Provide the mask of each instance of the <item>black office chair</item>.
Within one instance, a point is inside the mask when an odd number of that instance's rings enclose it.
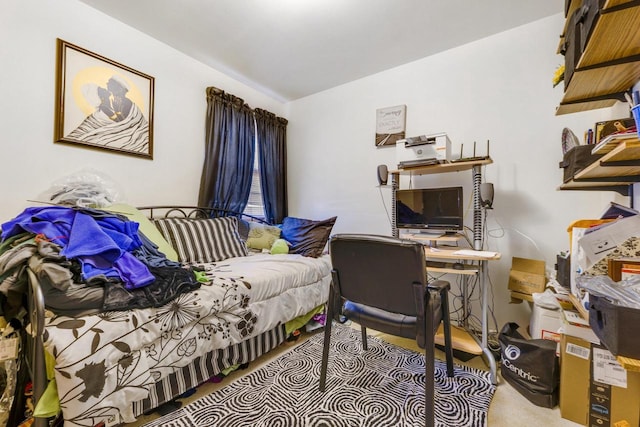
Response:
[[[427,284],[424,248],[419,242],[385,236],[362,234],[336,234],[330,239],[329,249],[332,265],[332,278],[325,329],[319,391],[324,392],[325,388],[332,320],[341,314],[361,326],[363,350],[368,350],[366,328],[401,337],[416,339],[419,346],[425,349],[425,426],[434,426],[434,406],[435,334],[442,320],[444,329],[447,376],[453,377],[453,352],[451,344],[450,321],[448,302],[449,282],[440,280]]]

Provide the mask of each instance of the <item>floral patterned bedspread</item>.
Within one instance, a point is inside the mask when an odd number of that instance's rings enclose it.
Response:
[[[134,422],[131,402],[146,398],[151,384],[198,357],[216,349],[224,348],[269,330],[280,324],[310,311],[327,300],[330,280],[330,264],[328,255],[318,258],[310,258],[292,254],[282,255],[258,254],[203,265],[210,282],[203,284],[200,289],[181,295],[170,303],[158,308],[103,313],[75,318],[59,316],[48,319],[44,334],[46,350],[55,357],[55,379],[66,426],[93,426],[117,413],[122,422]]]

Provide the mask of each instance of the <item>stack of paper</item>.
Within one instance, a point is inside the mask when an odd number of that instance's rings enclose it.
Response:
[[[638,134],[634,127],[633,131],[626,131],[622,133],[615,133],[607,136],[597,143],[592,150],[592,154],[606,154],[612,150],[620,143],[631,139],[632,140],[640,141]]]

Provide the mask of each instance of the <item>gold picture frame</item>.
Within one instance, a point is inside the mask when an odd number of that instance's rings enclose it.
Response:
[[[85,147],[106,150],[123,154],[153,159],[153,122],[154,78],[139,71],[57,38],[57,63],[54,143],[79,145]]]

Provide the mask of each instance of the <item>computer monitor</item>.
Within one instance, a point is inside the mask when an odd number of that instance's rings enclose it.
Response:
[[[463,187],[445,187],[443,188],[433,188],[402,190],[396,190],[396,227],[401,228],[448,231],[456,232],[462,230],[464,226],[463,221],[464,216],[463,207]]]

